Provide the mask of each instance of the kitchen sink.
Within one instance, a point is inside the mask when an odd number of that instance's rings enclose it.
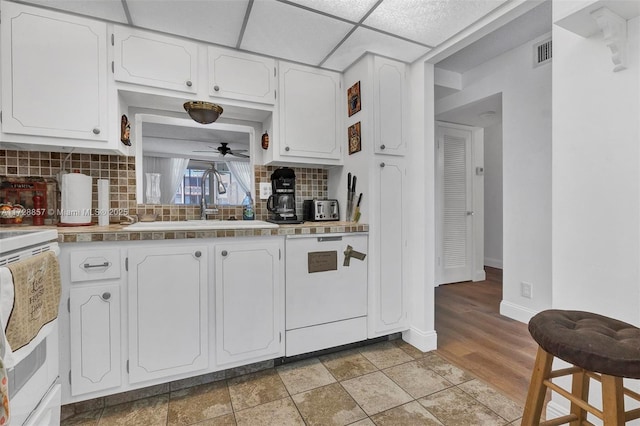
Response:
[[[278,228],[278,224],[257,220],[250,220],[246,221],[242,220],[188,220],[186,221],[167,221],[145,222],[139,222],[126,226],[124,230],[133,231],[169,231],[174,230],[178,231],[185,230],[206,230],[229,229],[246,229],[269,228]]]

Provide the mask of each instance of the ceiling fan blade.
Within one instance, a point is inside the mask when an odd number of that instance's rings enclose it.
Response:
[[[238,152],[232,151],[234,152],[229,152],[230,155],[242,158],[250,158],[250,156],[245,154],[242,154]]]

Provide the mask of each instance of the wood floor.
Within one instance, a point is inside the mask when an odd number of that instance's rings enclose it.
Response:
[[[435,327],[438,338],[438,353],[451,362],[464,368],[481,379],[491,384],[516,401],[524,404],[537,348],[537,345],[529,335],[526,324],[499,315],[499,305],[502,299],[502,270],[486,267],[487,280],[480,282],[470,282],[442,285],[435,288]]]

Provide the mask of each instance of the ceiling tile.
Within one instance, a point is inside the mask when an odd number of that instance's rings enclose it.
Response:
[[[384,0],[363,23],[372,27],[432,46],[438,45],[484,16],[508,0]]]
[[[220,0],[212,1],[192,0],[170,1],[126,0],[134,26],[137,26],[232,47],[236,46],[249,0]]]
[[[330,1],[324,0],[289,0],[292,2],[312,9],[317,10],[352,21],[357,22],[370,10],[377,1],[378,0],[334,0]]]
[[[313,65],[317,65],[344,37],[353,27],[353,25],[322,15],[304,10],[300,8],[271,0],[262,0],[254,2],[241,46],[242,49],[263,54],[296,61]]]
[[[328,59],[322,66],[326,68],[343,71],[363,54],[369,52],[384,56],[391,57],[406,62],[412,62],[429,51],[429,48],[410,42],[390,36],[365,28],[359,27]]]
[[[87,0],[83,1],[73,0],[25,0],[25,3],[29,3],[35,5],[48,7],[105,20],[122,23],[127,23],[127,19],[121,0]]]

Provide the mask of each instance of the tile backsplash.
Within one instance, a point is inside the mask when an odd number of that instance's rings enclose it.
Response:
[[[136,204],[136,195],[135,157],[130,157],[113,155],[26,151],[0,150],[0,176],[16,177],[21,176],[37,176],[47,178],[55,177],[61,169],[83,173],[94,178],[92,208],[97,208],[97,190],[96,179],[108,179],[110,183],[110,207],[113,212],[127,212],[131,215],[146,213],[156,213],[159,220],[183,220],[199,218],[200,206],[162,205]],[[296,206],[299,219],[302,215],[302,203],[303,199],[326,198],[328,194],[327,181],[327,170],[319,168],[293,168],[296,175]],[[270,182],[270,177],[277,166],[255,166],[256,194],[259,194],[259,182]],[[240,220],[243,208],[219,206],[219,213],[213,216],[225,219],[234,216]],[[263,220],[267,219],[266,200],[255,199],[256,219]],[[122,219],[118,216],[111,216],[111,222],[118,222]],[[97,223],[97,216],[92,220]]]

